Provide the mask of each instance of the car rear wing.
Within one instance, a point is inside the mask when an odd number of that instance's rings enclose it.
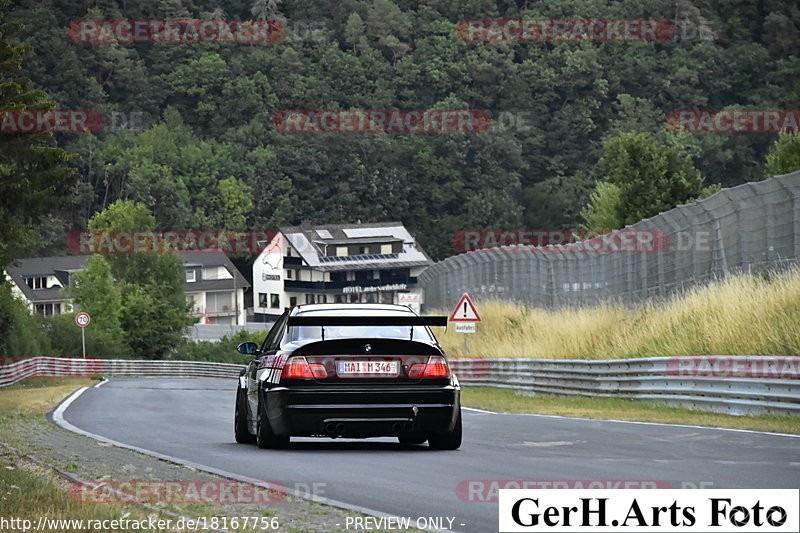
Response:
[[[321,326],[321,339],[325,338],[325,326],[404,326],[410,328],[410,339],[413,340],[414,326],[447,327],[448,316],[382,316],[378,315],[372,316],[298,316],[288,316],[287,327],[308,326]]]
[[[287,324],[289,327],[296,326],[405,326],[432,326],[447,327],[448,316],[305,316],[289,316]]]

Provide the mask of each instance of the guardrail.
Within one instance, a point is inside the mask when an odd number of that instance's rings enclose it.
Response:
[[[760,414],[764,413],[800,415],[800,357],[746,356],[687,356],[610,360],[478,359],[452,359],[451,363],[454,372],[463,383],[512,389],[529,394],[543,393],[605,397],[619,397],[648,400],[731,414]],[[245,365],[189,361],[119,360],[42,357],[28,358],[0,366],[0,387],[29,378],[38,377],[96,375],[138,377],[193,377],[236,378]]]
[[[39,377],[60,377],[102,375],[107,376],[149,377],[192,377],[237,378],[244,365],[208,362],[160,360],[121,360],[65,358],[38,356],[19,360],[13,363],[0,366],[0,386],[10,385],[28,378]]]
[[[507,388],[530,394],[542,393],[605,397],[619,397],[648,400],[730,414],[789,414],[800,415],[800,357],[746,356],[686,356],[604,360],[484,359],[457,359],[451,361],[454,372],[460,380],[470,384]]]

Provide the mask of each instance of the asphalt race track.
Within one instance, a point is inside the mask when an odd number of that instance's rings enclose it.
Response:
[[[676,488],[800,488],[800,439],[787,436],[687,427],[464,411],[464,443],[459,451],[431,451],[425,446],[402,448],[395,439],[348,440],[294,439],[288,450],[261,450],[254,446],[234,443],[232,423],[236,381],[209,379],[117,379],[85,391],[63,411],[63,419],[81,430],[217,471],[227,471],[243,478],[273,481],[302,491],[316,483],[317,495],[349,506],[404,517],[453,517],[454,530],[481,533],[497,531],[497,504],[470,500],[470,492],[457,493],[458,484],[467,480],[647,480],[671,483]],[[476,490],[472,499],[486,497],[486,490]]]

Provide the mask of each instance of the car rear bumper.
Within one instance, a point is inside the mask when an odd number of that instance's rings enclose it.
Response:
[[[326,436],[363,437],[386,436],[414,433],[441,434],[453,430],[460,408],[460,390],[458,386],[446,386],[369,389],[357,388],[337,388],[333,390],[278,387],[264,391],[268,417],[273,430],[278,436]]]

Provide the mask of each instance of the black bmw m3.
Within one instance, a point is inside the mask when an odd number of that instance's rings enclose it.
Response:
[[[418,316],[407,307],[396,305],[358,304],[313,304],[291,308],[278,319],[260,346],[251,342],[239,344],[238,352],[254,357],[240,376],[236,396],[234,428],[236,441],[240,443],[256,442],[261,449],[287,446],[291,437],[357,438],[395,436],[403,444],[428,444],[432,449],[451,450],[460,448],[462,435],[459,383],[430,327],[447,325],[447,317]]]

